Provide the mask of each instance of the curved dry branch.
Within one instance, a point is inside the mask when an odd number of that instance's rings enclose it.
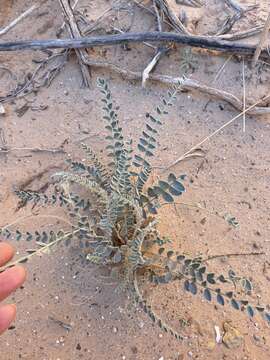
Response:
[[[149,74],[149,80],[160,82],[169,85],[177,85],[181,82],[183,90],[196,90],[202,93],[202,94],[206,94],[217,99],[222,100],[228,103],[236,109],[242,112],[243,108],[243,104],[241,100],[234,95],[228,92],[205,85],[195,80],[179,77],[174,77],[165,75],[155,74]],[[87,64],[93,67],[98,67],[105,68],[109,70],[117,73],[121,75],[126,79],[131,80],[142,81],[142,76],[143,76],[141,72],[135,72],[122,68],[121,68],[114,64],[106,62],[101,62],[90,59],[87,59]],[[248,115],[261,115],[270,113],[270,108],[257,106],[248,111]]]

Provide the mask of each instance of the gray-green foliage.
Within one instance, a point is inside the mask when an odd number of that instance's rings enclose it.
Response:
[[[26,191],[17,191],[17,195],[23,203],[50,205],[58,205],[66,209],[73,227],[68,231],[39,231],[23,233],[19,230],[11,231],[8,227],[0,229],[0,233],[4,238],[17,240],[36,241],[40,248],[35,252],[41,252],[60,243],[70,244],[78,242],[86,259],[92,263],[113,266],[120,266],[124,267],[125,280],[136,301],[154,322],[162,329],[178,339],[184,338],[157,316],[143,297],[139,289],[138,280],[141,274],[150,274],[149,281],[155,284],[166,284],[173,281],[181,281],[185,290],[193,295],[200,294],[209,302],[214,301],[222,307],[227,303],[237,310],[245,310],[251,318],[256,312],[260,313],[270,322],[270,316],[263,305],[250,305],[249,300],[238,298],[235,292],[235,277],[216,274],[208,271],[202,258],[190,258],[168,249],[169,240],[165,237],[161,237],[157,231],[155,215],[162,203],[173,203],[175,197],[181,196],[185,189],[183,183],[184,177],[171,174],[164,180],[158,180],[155,184],[148,186],[149,177],[152,171],[151,160],[155,155],[160,130],[179,89],[179,86],[168,92],[167,97],[162,99],[154,114],[147,114],[144,128],[138,142],[137,151],[131,151],[131,142],[125,141],[117,114],[117,110],[106,80],[98,79],[98,86],[102,94],[103,116],[107,133],[106,139],[108,143],[106,147],[109,162],[105,165],[87,144],[81,144],[87,158],[87,163],[69,160],[70,171],[55,174],[53,179],[56,184],[56,191],[52,196]],[[246,296],[252,292],[252,285],[246,278],[245,284]],[[154,256],[150,255],[153,248],[158,250]],[[228,285],[232,285],[233,291],[228,290]],[[24,258],[24,262],[34,253]],[[78,187],[83,190],[75,192]],[[226,285],[226,291],[221,289]]]

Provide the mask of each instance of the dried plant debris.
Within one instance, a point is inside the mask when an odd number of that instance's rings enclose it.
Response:
[[[1,237],[7,239],[35,241],[38,247],[25,256],[9,266],[29,260],[32,256],[46,252],[62,242],[67,246],[71,244],[80,246],[82,256],[85,261],[114,268],[119,267],[124,275],[123,285],[131,292],[132,297],[150,318],[155,323],[163,330],[179,340],[185,339],[179,332],[171,328],[150,306],[140,290],[140,280],[147,278],[153,284],[166,284],[176,281],[182,284],[184,290],[193,295],[199,295],[209,302],[221,306],[230,305],[233,309],[245,312],[250,318],[259,313],[270,323],[270,316],[266,307],[258,303],[252,305],[248,298],[253,292],[252,286],[249,280],[236,276],[232,270],[228,275],[217,274],[208,270],[202,257],[193,257],[180,254],[169,248],[172,241],[158,232],[156,214],[163,203],[174,203],[174,199],[185,192],[184,175],[169,174],[166,179],[160,179],[149,187],[148,180],[152,171],[151,161],[154,157],[159,137],[162,133],[162,125],[182,85],[177,86],[168,92],[167,96],[161,99],[161,104],[157,106],[154,113],[148,113],[145,120],[145,125],[137,145],[137,151],[133,150],[130,141],[125,141],[117,113],[118,108],[112,98],[112,94],[106,81],[99,78],[98,83],[102,97],[103,117],[108,134],[106,138],[107,142],[108,164],[104,164],[88,145],[81,144],[87,158],[87,162],[68,160],[70,171],[59,172],[53,176],[56,191],[52,195],[42,194],[29,191],[16,191],[17,196],[26,203],[38,204],[46,206],[59,206],[65,209],[70,219],[62,219],[65,224],[69,224],[70,230],[38,230],[31,232],[23,232],[18,229],[11,230],[9,225],[0,228]],[[243,290],[239,292],[239,283]],[[75,190],[82,187],[82,192]]]

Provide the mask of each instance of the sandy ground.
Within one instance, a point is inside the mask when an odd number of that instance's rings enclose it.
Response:
[[[145,315],[132,306],[127,294],[121,291],[116,280],[110,277],[107,271],[88,265],[83,267],[78,260],[78,249],[60,247],[51,254],[36,258],[27,264],[28,280],[23,289],[18,290],[11,300],[18,304],[18,316],[14,326],[0,338],[0,360],[59,360],[93,359],[122,360],[185,360],[189,359],[214,360],[266,360],[270,358],[270,328],[259,316],[249,320],[245,314],[219,305],[214,306],[183,291],[182,284],[154,287],[142,286],[149,301],[158,313],[178,330],[188,337],[188,341],[178,342],[160,331]],[[160,214],[160,232],[173,238],[176,249],[194,256],[200,254],[209,255],[245,252],[265,252],[264,256],[234,257],[209,261],[209,268],[225,273],[230,269],[252,281],[254,288],[253,301],[269,304],[270,265],[268,261],[270,250],[270,197],[269,192],[270,180],[270,115],[257,117],[246,117],[246,131],[243,133],[243,118],[239,119],[204,144],[205,159],[190,159],[174,167],[175,174],[187,174],[187,190],[180,202],[205,206],[207,211],[178,204],[177,213],[173,207],[165,207]],[[27,215],[34,215],[19,225],[23,229],[48,228],[45,218],[38,218],[39,214],[63,215],[62,210],[25,207],[16,212],[17,200],[12,191],[34,177],[27,187],[33,190],[41,189],[56,170],[65,168],[64,161],[70,153],[79,160],[81,154],[78,142],[82,139],[98,151],[104,147],[104,131],[100,107],[100,95],[95,86],[96,77],[102,76],[108,79],[114,96],[120,107],[120,117],[125,134],[135,140],[140,133],[146,112],[150,111],[167,89],[151,82],[144,90],[139,83],[125,81],[115,74],[92,69],[93,87],[88,90],[82,88],[80,70],[74,57],[69,62],[48,88],[42,88],[37,94],[28,96],[31,107],[20,117],[17,112],[26,102],[22,99],[5,105],[6,115],[0,118],[1,139],[11,148],[55,148],[64,143],[66,154],[34,153],[23,150],[0,155],[0,226]],[[213,100],[195,93],[180,93],[168,118],[161,137],[156,166],[166,166],[238,113],[225,102]],[[228,56],[212,56],[205,52],[193,51],[199,65],[190,77],[242,96],[242,62],[237,59],[229,60],[217,80],[216,76]],[[62,15],[57,1],[47,0],[32,15],[1,39],[42,38],[55,37],[55,32],[62,22]],[[44,56],[40,52],[0,53],[0,66],[8,67],[14,76],[0,70],[0,97],[16,85],[15,75],[20,79],[35,68],[32,59]],[[151,15],[128,3],[104,21],[97,33],[103,33],[112,26],[125,30],[130,27],[130,31],[155,29],[155,22]],[[153,54],[153,49],[140,45],[131,45],[129,51],[121,46],[90,51],[91,56],[98,56],[133,70],[142,70]],[[209,0],[202,9],[194,11],[184,7],[199,33],[214,31],[226,17],[223,1]],[[268,66],[253,75],[246,64],[246,97],[252,103],[268,92],[269,84]],[[229,349],[223,344],[215,344],[214,325],[222,329],[227,321],[243,335],[243,342],[235,349]],[[0,0],[0,27],[8,23],[31,5],[33,1]],[[181,49],[177,48],[159,62],[156,72],[176,76],[180,74]],[[262,22],[267,14],[267,1],[260,1],[258,10],[251,12],[235,26],[234,30],[242,30]],[[111,1],[100,0],[98,4],[93,1],[82,1],[81,10],[85,10],[93,21],[110,6]],[[240,225],[236,230],[220,217],[226,214],[235,216]],[[29,244],[19,243],[16,248],[21,256]],[[243,5],[254,4],[253,0],[243,1]],[[49,220],[49,227],[57,225]],[[59,320],[68,325],[61,327]]]

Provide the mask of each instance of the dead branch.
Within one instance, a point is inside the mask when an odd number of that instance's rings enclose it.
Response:
[[[230,53],[246,56],[252,56],[255,51],[255,46],[243,43],[232,43],[229,41],[221,40],[217,37],[212,37],[188,35],[169,32],[144,32],[140,33],[128,33],[87,37],[83,37],[75,39],[61,39],[39,40],[25,40],[13,42],[0,42],[0,51],[36,50],[53,49],[63,48],[68,49],[78,49],[98,46],[115,45],[130,42],[135,43],[139,43],[147,41],[152,42],[170,42],[178,44]],[[262,50],[260,57],[265,58],[269,58],[269,54],[266,50]]]
[[[159,32],[162,32],[162,22],[161,18],[157,5],[157,0],[153,0],[153,6],[156,14],[157,24],[157,28]]]
[[[157,46],[153,45],[148,42],[143,42],[141,43],[148,47],[153,48],[151,49],[157,50]],[[114,32],[116,32],[120,34],[124,34],[125,32],[118,28],[114,27],[112,28]]]
[[[62,8],[65,20],[70,34],[73,39],[80,38],[81,34],[76,22],[73,12],[73,10],[69,2],[69,0],[59,0],[60,4]],[[77,49],[75,50],[81,70],[83,79],[83,86],[89,88],[91,83],[91,79],[88,67],[84,62],[84,58],[88,56],[87,50],[85,49]]]
[[[32,13],[37,7],[37,5],[34,5],[20,15],[15,19],[8,25],[2,29],[0,29],[0,36],[1,36],[5,34],[13,28],[20,22]]]
[[[167,85],[177,85],[181,82],[183,90],[190,90],[188,91],[196,90],[213,98],[213,97],[217,99],[222,100],[228,103],[236,109],[242,112],[243,106],[242,101],[234,95],[230,93],[203,84],[195,80],[181,77],[174,77],[165,75],[157,74],[149,74],[149,80],[160,82]],[[126,79],[131,80],[142,81],[142,72],[135,72],[119,67],[112,63],[96,61],[88,58],[87,62],[90,66],[95,67],[105,68],[109,70],[117,73],[121,75]],[[266,107],[262,107],[256,106],[247,111],[249,115],[261,115],[270,113],[270,108]]]
[[[237,12],[242,12],[243,10],[242,8],[236,1],[232,0],[225,0],[225,3],[230,7]]]
[[[171,7],[170,4],[170,0],[156,0],[156,3],[158,3],[160,8],[166,15],[173,27],[176,31],[188,35],[190,34],[188,30],[186,28],[182,23],[179,18],[175,13]]]
[[[237,21],[242,18],[243,14],[242,12],[237,12],[231,16],[227,17],[227,18],[221,28],[216,35],[217,36],[225,34],[229,32]]]
[[[226,102],[241,112],[243,108],[243,102],[234,95],[225,91],[208,86],[195,80],[158,74],[149,74],[149,80],[160,82],[167,85],[177,85],[181,80],[183,90],[193,91],[195,90],[203,94]],[[44,85],[44,80],[41,84],[35,85],[34,80],[36,76],[46,65],[49,62],[56,57],[60,57],[60,65],[55,65],[54,69],[56,69],[48,80],[48,73],[51,74],[49,70],[46,72],[45,81],[48,86],[52,80],[65,64],[67,57],[67,52],[62,53],[54,54],[50,57],[37,68],[30,79],[26,83],[23,87],[18,87],[18,89],[13,90],[12,93],[4,97],[0,98],[0,103],[8,102],[18,97],[22,97],[28,94]],[[97,61],[88,57],[85,61],[87,65],[93,67],[104,68],[108,70],[119,74],[128,80],[143,81],[143,73],[131,71],[118,66],[112,63]],[[261,106],[256,106],[248,110],[248,115],[261,115],[270,113],[270,108]],[[44,79],[43,75],[41,79]]]
[[[64,30],[64,29],[66,25],[66,23],[65,20],[57,31],[56,33],[58,38],[59,36],[60,38],[60,36]],[[77,5],[79,0],[76,0],[72,6],[72,10],[74,11]]]
[[[225,34],[218,36],[220,39],[232,41],[239,40],[249,37],[254,36],[261,32],[261,31],[263,28],[263,26],[258,26],[241,32],[230,34]]]
[[[270,28],[270,11],[269,13],[266,21],[261,35],[260,40],[258,44],[253,58],[252,65],[254,68],[256,64],[265,45]]]

